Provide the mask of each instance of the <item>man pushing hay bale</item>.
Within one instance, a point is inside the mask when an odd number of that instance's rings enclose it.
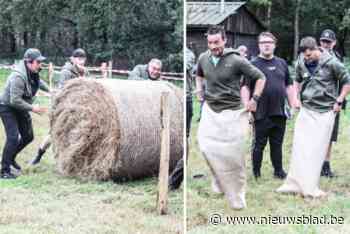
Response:
[[[167,82],[137,81],[118,80],[110,79],[96,80],[76,79],[68,82],[64,88],[54,99],[51,114],[51,131],[58,170],[61,174],[68,176],[75,176],[85,179],[110,180],[121,181],[129,179],[136,179],[157,174],[159,170],[161,131],[160,101],[162,92],[169,92],[169,97],[171,114],[170,118],[170,170],[175,167],[176,163],[183,155],[183,94],[182,90]]]

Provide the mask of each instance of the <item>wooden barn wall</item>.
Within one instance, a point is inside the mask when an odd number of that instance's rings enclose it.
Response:
[[[244,7],[243,7],[239,9],[237,13],[231,16],[227,19],[225,21],[226,27],[228,31],[239,33],[247,34],[251,34],[255,35],[260,33],[260,32],[264,30],[252,17],[247,11]]]

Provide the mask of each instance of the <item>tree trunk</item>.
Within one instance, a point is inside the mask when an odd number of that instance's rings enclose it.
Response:
[[[347,38],[348,30],[347,28],[344,28],[344,30],[342,34],[341,33],[341,37],[338,37],[337,44],[338,51],[341,55],[342,57],[346,57],[345,43]]]
[[[298,55],[299,36],[299,19],[300,9],[301,1],[303,0],[296,0],[295,16],[294,27],[294,52],[293,56],[294,60],[296,60]]]
[[[28,48],[28,33],[26,30],[23,34],[23,46],[24,48]]]
[[[16,39],[15,35],[12,30],[9,34],[10,40],[10,52],[11,54],[15,54],[17,52]]]
[[[271,0],[268,4],[267,9],[267,27],[268,31],[271,31],[271,14],[272,2]]]

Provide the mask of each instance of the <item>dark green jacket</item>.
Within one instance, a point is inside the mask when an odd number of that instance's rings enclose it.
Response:
[[[195,56],[193,52],[189,49],[186,47],[185,51],[186,67],[186,96],[187,100],[192,100],[192,86],[193,86],[192,72],[195,65]]]
[[[7,105],[16,109],[24,111],[32,111],[32,104],[37,91],[39,88],[46,92],[50,91],[46,83],[40,79],[39,74],[34,74],[28,72],[23,59],[14,69],[7,79],[6,85],[4,90],[0,96],[0,104]],[[30,76],[27,75],[30,74]]]
[[[241,57],[238,52],[230,48],[226,48],[217,65],[215,67],[211,58],[211,53],[209,50],[201,54],[198,60],[197,75],[202,77],[206,80],[205,99],[209,106],[216,112],[220,112],[227,109],[237,110],[242,108],[240,95],[241,81],[242,74],[249,80],[265,79],[264,74],[258,69],[252,65],[250,63],[247,59]]]
[[[146,64],[144,65],[136,65],[133,70],[129,73],[128,79],[131,80],[158,80],[158,78],[156,79],[151,78],[148,72],[148,65]]]
[[[79,71],[78,67],[73,65],[73,63],[69,61],[65,63],[61,70],[61,76],[59,82],[59,86],[60,88],[63,87],[64,83],[69,80],[77,78],[80,76],[88,77],[89,75],[88,71],[86,69],[83,71]]]
[[[305,65],[305,62],[302,56],[299,60],[296,66],[296,81],[301,84],[301,88],[300,97],[303,106],[307,108],[321,113],[326,112],[332,110],[337,97],[339,93],[338,86],[338,80],[342,85],[346,84],[350,84],[350,78],[348,73],[344,65],[336,58],[325,51],[323,52],[313,75],[311,75]]]

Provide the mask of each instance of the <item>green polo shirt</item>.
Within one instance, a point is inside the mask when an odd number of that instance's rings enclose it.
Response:
[[[212,110],[216,112],[220,112],[227,109],[236,110],[242,108],[240,93],[242,74],[249,80],[265,79],[264,74],[257,68],[250,64],[248,60],[240,56],[238,52],[230,48],[226,48],[223,53],[223,54],[218,60],[216,64],[213,63],[213,58],[209,50],[201,54],[198,60],[197,71],[197,76],[202,77],[206,80],[206,86],[204,98]]]
[[[307,108],[320,113],[327,112],[333,109],[334,104],[339,93],[338,82],[342,85],[346,84],[350,84],[350,77],[345,67],[338,59],[331,55],[327,52],[323,52],[316,68],[312,75],[305,66],[305,62],[302,55],[296,65],[296,81],[301,84],[300,98],[303,106]]]

